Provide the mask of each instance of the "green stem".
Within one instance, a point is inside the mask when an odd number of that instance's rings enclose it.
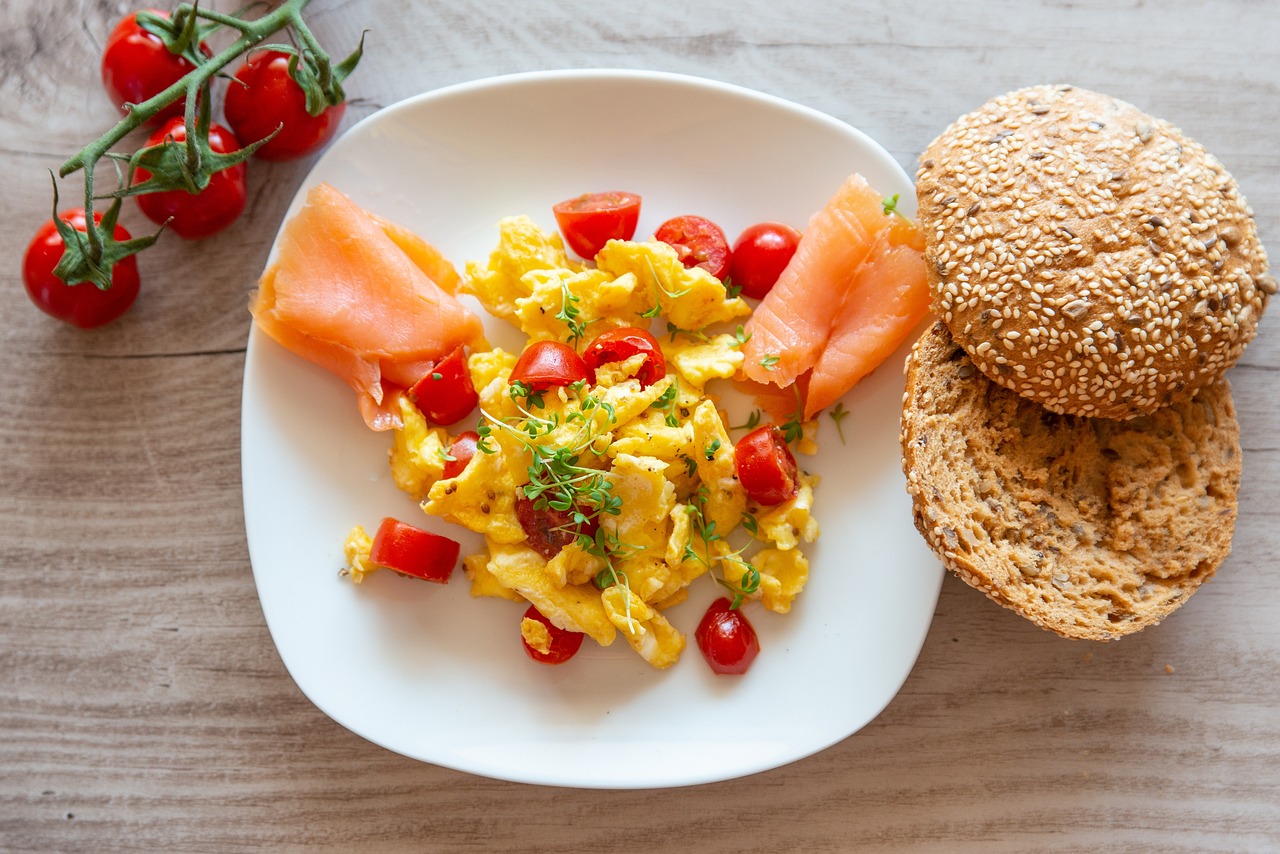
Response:
[[[85,233],[90,249],[89,254],[95,261],[101,257],[103,252],[102,240],[98,228],[94,227],[93,220],[94,179],[93,170],[94,162],[90,162],[85,165],[84,185],[85,197],[84,207],[86,214],[85,220],[86,224]]]
[[[299,19],[294,26],[294,30],[306,47],[316,59],[319,76],[319,82],[323,92],[329,92],[332,81],[332,70],[326,54],[306,24]]]
[[[65,177],[83,168],[88,179],[90,171],[89,165],[106,155],[114,145],[153,116],[161,109],[185,94],[188,98],[187,110],[190,117],[194,117],[194,103],[201,87],[222,69],[268,36],[286,26],[298,27],[301,23],[301,11],[310,0],[287,0],[275,10],[254,21],[245,23],[240,28],[243,35],[225,49],[197,67],[193,72],[156,95],[139,104],[129,105],[129,114],[105,134],[62,164],[59,170],[59,177]],[[91,246],[95,243],[95,237],[90,237]],[[87,191],[86,198],[91,200],[91,194]]]

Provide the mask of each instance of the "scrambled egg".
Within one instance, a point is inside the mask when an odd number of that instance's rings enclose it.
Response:
[[[668,333],[659,339],[667,373],[646,386],[639,378],[645,363],[644,354],[600,365],[593,380],[531,394],[509,381],[518,356],[499,349],[472,353],[467,366],[481,405],[481,446],[457,477],[442,477],[451,439],[446,430],[430,426],[406,398],[391,454],[392,473],[399,488],[418,499],[425,511],[485,535],[485,550],[463,558],[472,595],[532,603],[557,628],[584,633],[605,647],[619,637],[653,667],[666,668],[680,657],[687,640],[662,611],[685,600],[690,583],[709,573],[732,593],[784,614],[807,582],[808,563],[799,546],[819,536],[811,511],[815,478],[805,475],[796,497],[773,508],[754,507],[735,477],[733,440],[707,384],[736,377],[743,363],[741,326],[729,331],[751,308],[702,268],[684,268],[672,247],[660,242],[609,241],[590,266],[568,259],[558,234],[546,234],[525,216],[500,221],[498,245],[485,262],[469,262],[461,290],[478,298],[490,313],[512,322],[532,341],[559,341],[581,352],[603,330],[665,323]],[[519,501],[529,502],[525,488],[541,489],[541,505],[564,496],[557,488],[571,488],[578,520],[566,514],[554,527],[568,530],[549,559],[522,526]],[[368,538],[357,528],[347,542],[349,572],[357,582],[368,569]],[[544,625],[525,619],[520,632],[533,649],[551,643]]]

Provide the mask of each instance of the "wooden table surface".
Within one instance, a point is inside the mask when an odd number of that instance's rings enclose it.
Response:
[[[24,297],[18,271],[25,242],[51,209],[48,170],[114,122],[97,77],[98,54],[122,4],[5,0],[0,38],[0,164],[6,186],[0,292],[0,776],[0,851],[241,850],[306,847],[340,850],[775,851],[1280,850],[1280,538],[1271,513],[1280,503],[1280,397],[1271,388],[1280,366],[1280,332],[1272,315],[1232,373],[1246,457],[1234,551],[1218,575],[1165,624],[1110,646],[1070,642],[1042,632],[948,577],[928,638],[902,691],[869,727],[818,755],[745,779],[675,790],[575,791],[499,782],[409,760],[368,743],[331,721],[303,696],[284,669],[264,624],[246,552],[240,481],[239,406],[249,323],[245,304],[286,206],[310,164],[252,165],[249,211],[228,233],[197,245],[170,238],[142,256],[143,293],[128,316],[99,332],[79,332],[39,314]],[[1115,94],[1179,125],[1228,165],[1254,207],[1264,242],[1280,252],[1280,20],[1269,2],[918,2],[497,2],[423,3],[315,0],[308,17],[319,39],[337,52],[369,29],[367,57],[349,84],[348,124],[413,93],[498,74],[559,67],[617,67],[685,72],[755,88],[833,114],[877,138],[910,172],[923,147],[955,117],[994,95],[1033,82],[1069,82]],[[139,234],[147,225],[132,208],[124,219]],[[76,180],[63,183],[64,203],[78,194]]]

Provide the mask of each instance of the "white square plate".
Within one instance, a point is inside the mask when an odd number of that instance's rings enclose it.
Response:
[[[358,587],[338,577],[346,532],[357,523],[371,530],[383,516],[395,516],[462,541],[465,552],[479,548],[479,538],[424,513],[391,482],[387,461],[390,435],[366,430],[347,385],[289,353],[255,328],[250,337],[243,392],[242,467],[248,545],[264,615],[284,663],[303,692],[332,719],[369,740],[410,757],[495,778],[565,786],[630,788],[686,785],[736,777],[792,762],[846,738],[874,718],[898,691],[915,661],[933,614],[943,570],[914,529],[897,447],[905,347],[845,397],[844,443],[824,415],[819,454],[799,462],[822,477],[814,507],[824,533],[812,547],[809,585],[786,616],[750,609],[763,651],[744,677],[715,677],[692,644],[692,629],[717,589],[709,580],[695,584],[690,599],[667,614],[691,639],[683,660],[668,671],[653,670],[620,642],[606,649],[587,642],[576,658],[556,668],[533,663],[521,649],[518,625],[524,607],[500,600],[471,598],[461,572],[445,587],[381,572]],[[551,230],[553,203],[591,190],[630,190],[644,197],[639,236],[673,215],[696,213],[717,221],[731,238],[752,222],[775,219],[802,227],[851,172],[860,172],[884,195],[900,194],[904,212],[914,211],[914,185],[887,153],[865,135],[831,117],[769,96],[702,79],[646,72],[569,71],[514,75],[429,92],[380,111],[352,128],[317,163],[292,204],[296,212],[309,186],[327,180],[367,209],[415,230],[457,264],[488,256],[500,217],[523,212]],[[521,337],[505,323],[485,316],[491,341],[518,351]]]

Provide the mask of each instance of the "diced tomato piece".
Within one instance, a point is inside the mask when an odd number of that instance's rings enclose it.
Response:
[[[596,370],[601,364],[624,361],[638,354],[645,354],[645,360],[636,376],[643,389],[666,376],[665,358],[656,339],[646,330],[635,327],[623,327],[609,330],[596,337],[583,352],[583,360],[591,373],[591,379],[594,384]]]
[[[588,369],[581,356],[572,348],[560,342],[545,340],[531,343],[520,356],[509,377],[509,383],[521,382],[526,384],[531,392],[542,391],[552,387],[567,386],[575,382],[588,379]]]
[[[695,638],[699,648],[712,670],[718,674],[737,675],[745,673],[760,651],[759,641],[755,630],[740,609],[732,608],[727,598],[720,598],[711,604],[695,631]]]
[[[475,409],[478,403],[478,395],[471,381],[464,347],[458,346],[410,388],[408,394],[426,418],[433,423],[442,426],[455,424]]]
[[[736,475],[750,498],[762,505],[777,505],[797,495],[799,483],[797,464],[779,428],[771,423],[753,430],[736,443],[734,451]]]
[[[727,238],[719,225],[703,217],[690,215],[673,217],[660,225],[654,235],[656,240],[672,245],[685,268],[700,267],[722,281],[730,271],[731,251]]]
[[[550,645],[546,654],[533,648],[522,638],[522,642],[527,653],[532,659],[540,663],[552,665],[561,664],[573,657],[579,650],[583,641],[584,633],[565,630],[556,626],[532,605],[524,613],[524,619],[536,620],[547,627],[550,637]]]
[[[637,227],[641,202],[640,195],[627,192],[599,192],[583,194],[555,205],[553,211],[559,227],[570,248],[582,258],[593,259],[609,239],[630,240],[634,235]]]
[[[383,519],[373,539],[370,558],[373,563],[393,570],[402,574],[439,583],[447,583],[457,562],[461,544],[448,538],[409,525],[388,516]]]
[[[452,459],[447,460],[443,469],[443,478],[448,479],[456,477],[462,473],[476,452],[479,440],[478,432],[473,431],[465,431],[457,436],[451,444],[448,453]]]

